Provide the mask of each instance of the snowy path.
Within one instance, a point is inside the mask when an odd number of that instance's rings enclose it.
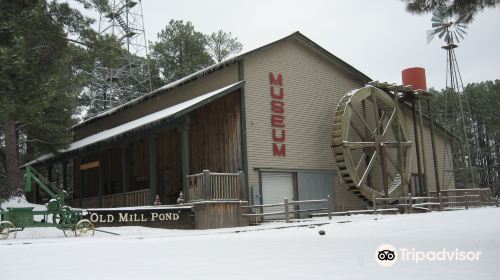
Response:
[[[375,221],[373,216],[334,217],[330,224],[313,227],[294,227],[282,229],[271,229],[285,225],[276,223],[258,227],[240,228],[248,231],[235,233],[233,229],[194,231],[152,229],[136,227],[110,228],[104,229],[122,234],[118,236],[97,232],[95,237],[86,239],[64,238],[60,231],[53,229],[28,229],[18,234],[17,240],[0,240],[0,252],[1,258],[0,279],[219,279],[398,279],[491,279],[500,279],[500,208],[489,208],[460,211],[410,215],[380,216]],[[418,250],[446,250],[482,251],[479,261],[425,261],[418,263],[407,261],[398,261],[393,267],[382,267],[374,261],[375,248],[384,243],[392,244],[397,248],[414,248]],[[308,223],[328,223],[328,219],[317,219]],[[323,237],[317,233],[320,229],[327,231]]]

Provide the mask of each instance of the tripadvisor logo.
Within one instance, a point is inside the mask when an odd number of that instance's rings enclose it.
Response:
[[[375,251],[375,259],[378,264],[384,267],[389,267],[395,264],[398,258],[397,252],[395,247],[391,245],[387,244],[383,244],[378,247]]]
[[[397,249],[393,246],[389,244],[382,244],[375,251],[375,259],[377,263],[384,267],[389,267],[395,264],[397,260],[403,261],[407,261],[416,263],[430,261],[478,261],[482,252],[480,251],[463,251],[456,248],[452,250],[445,249],[437,250],[421,251],[414,248],[409,249],[407,248],[401,248]]]

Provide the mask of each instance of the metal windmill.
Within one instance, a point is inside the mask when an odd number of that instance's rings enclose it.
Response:
[[[462,41],[467,33],[467,27],[457,19],[445,16],[439,9],[433,13],[432,22],[432,29],[427,31],[427,44],[436,36],[447,44],[441,47],[446,51],[447,62],[446,75],[446,87],[443,113],[440,117],[443,125],[460,139],[453,140],[453,156],[443,154],[443,160],[448,161],[453,160],[456,183],[464,185],[475,186],[476,182],[474,167],[472,162],[471,145],[477,146],[477,140],[472,130],[472,121],[469,104],[466,96],[463,92],[464,87],[455,52],[461,39]],[[451,183],[453,171],[449,170],[443,170],[445,185]]]
[[[149,67],[147,60],[148,51],[144,27],[142,11],[142,5],[140,0],[111,0],[109,11],[100,11],[99,35],[117,42],[115,47],[108,47],[100,51],[100,55],[96,58],[94,68],[92,82],[90,89],[90,107],[87,114],[91,116],[117,106],[138,97],[143,94],[151,91],[151,83]]]

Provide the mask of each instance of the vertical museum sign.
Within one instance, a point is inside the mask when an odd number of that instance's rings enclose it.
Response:
[[[285,97],[283,83],[283,77],[281,73],[276,76],[271,71],[269,74],[270,91],[271,99],[271,120],[273,156],[279,156],[286,157],[286,146],[285,141],[286,137],[285,122]]]

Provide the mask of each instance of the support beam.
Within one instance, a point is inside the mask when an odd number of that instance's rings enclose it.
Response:
[[[419,99],[418,98],[417,102],[419,114],[419,123],[421,142],[422,151],[423,165],[423,171],[424,177],[422,182],[424,187],[425,196],[429,196],[428,185],[428,178],[427,165],[426,154],[425,143],[425,139],[423,131],[423,126],[422,107]]]
[[[104,178],[104,171],[103,152],[100,151],[99,153],[99,157],[98,176],[98,206],[99,208],[103,207],[102,202]]]
[[[430,123],[431,143],[432,145],[433,159],[435,176],[436,190],[437,193],[440,193],[441,189],[440,188],[440,184],[438,167],[437,158],[437,154],[435,142],[434,127],[432,113],[431,103],[430,99],[431,98],[427,99],[427,104]]]
[[[180,127],[181,143],[182,168],[182,191],[184,195],[185,201],[189,201],[188,193],[187,188],[187,183],[186,179],[189,174],[189,164],[190,166],[189,157],[189,118],[188,116],[184,118]]]
[[[67,160],[64,160],[62,163],[63,182],[63,190],[67,191],[68,189],[68,177],[67,170],[68,164]]]
[[[128,192],[129,188],[129,175],[128,160],[127,155],[128,157],[127,148],[127,144],[125,144],[121,146],[121,160],[122,188],[122,193]]]
[[[414,134],[416,151],[417,166],[418,176],[418,183],[420,191],[424,190],[423,189],[423,180],[420,155],[419,136],[417,124],[416,115],[415,98],[413,98],[411,103],[412,107],[412,113]],[[420,193],[417,194],[416,190],[415,188],[415,192],[410,192],[416,195],[420,195]]]
[[[79,189],[79,205],[81,209],[83,206],[83,185],[84,181],[83,176],[84,170],[81,170],[80,166],[82,165],[83,161],[83,160],[81,157],[79,160],[79,165],[77,169],[76,169],[79,173],[79,182],[80,180]]]
[[[398,163],[400,171],[401,181],[401,187],[403,196],[405,196],[405,184],[407,179],[405,175],[406,173],[405,167],[404,165],[403,152],[402,145],[400,144],[398,146]],[[399,105],[398,92],[394,90],[394,100],[395,108],[394,110],[396,115],[397,129],[397,136],[399,143],[401,143],[402,136],[400,124],[400,114],[399,116],[400,109]],[[411,193],[411,187],[409,183],[408,185],[409,188],[408,193]],[[410,156],[408,153],[406,156]]]
[[[157,193],[158,179],[157,150],[157,146],[156,135],[154,134],[148,137],[148,146],[149,170],[149,174],[150,196],[150,202],[153,202]]]
[[[53,165],[51,164],[47,166],[47,178],[49,182],[53,183]]]
[[[245,191],[248,196],[249,193],[248,168],[248,158],[246,130],[246,115],[245,88],[244,84],[240,89],[240,126],[241,148],[241,162],[242,170],[245,175]],[[240,60],[238,63],[238,80],[242,82],[245,78],[244,67],[244,60]]]

